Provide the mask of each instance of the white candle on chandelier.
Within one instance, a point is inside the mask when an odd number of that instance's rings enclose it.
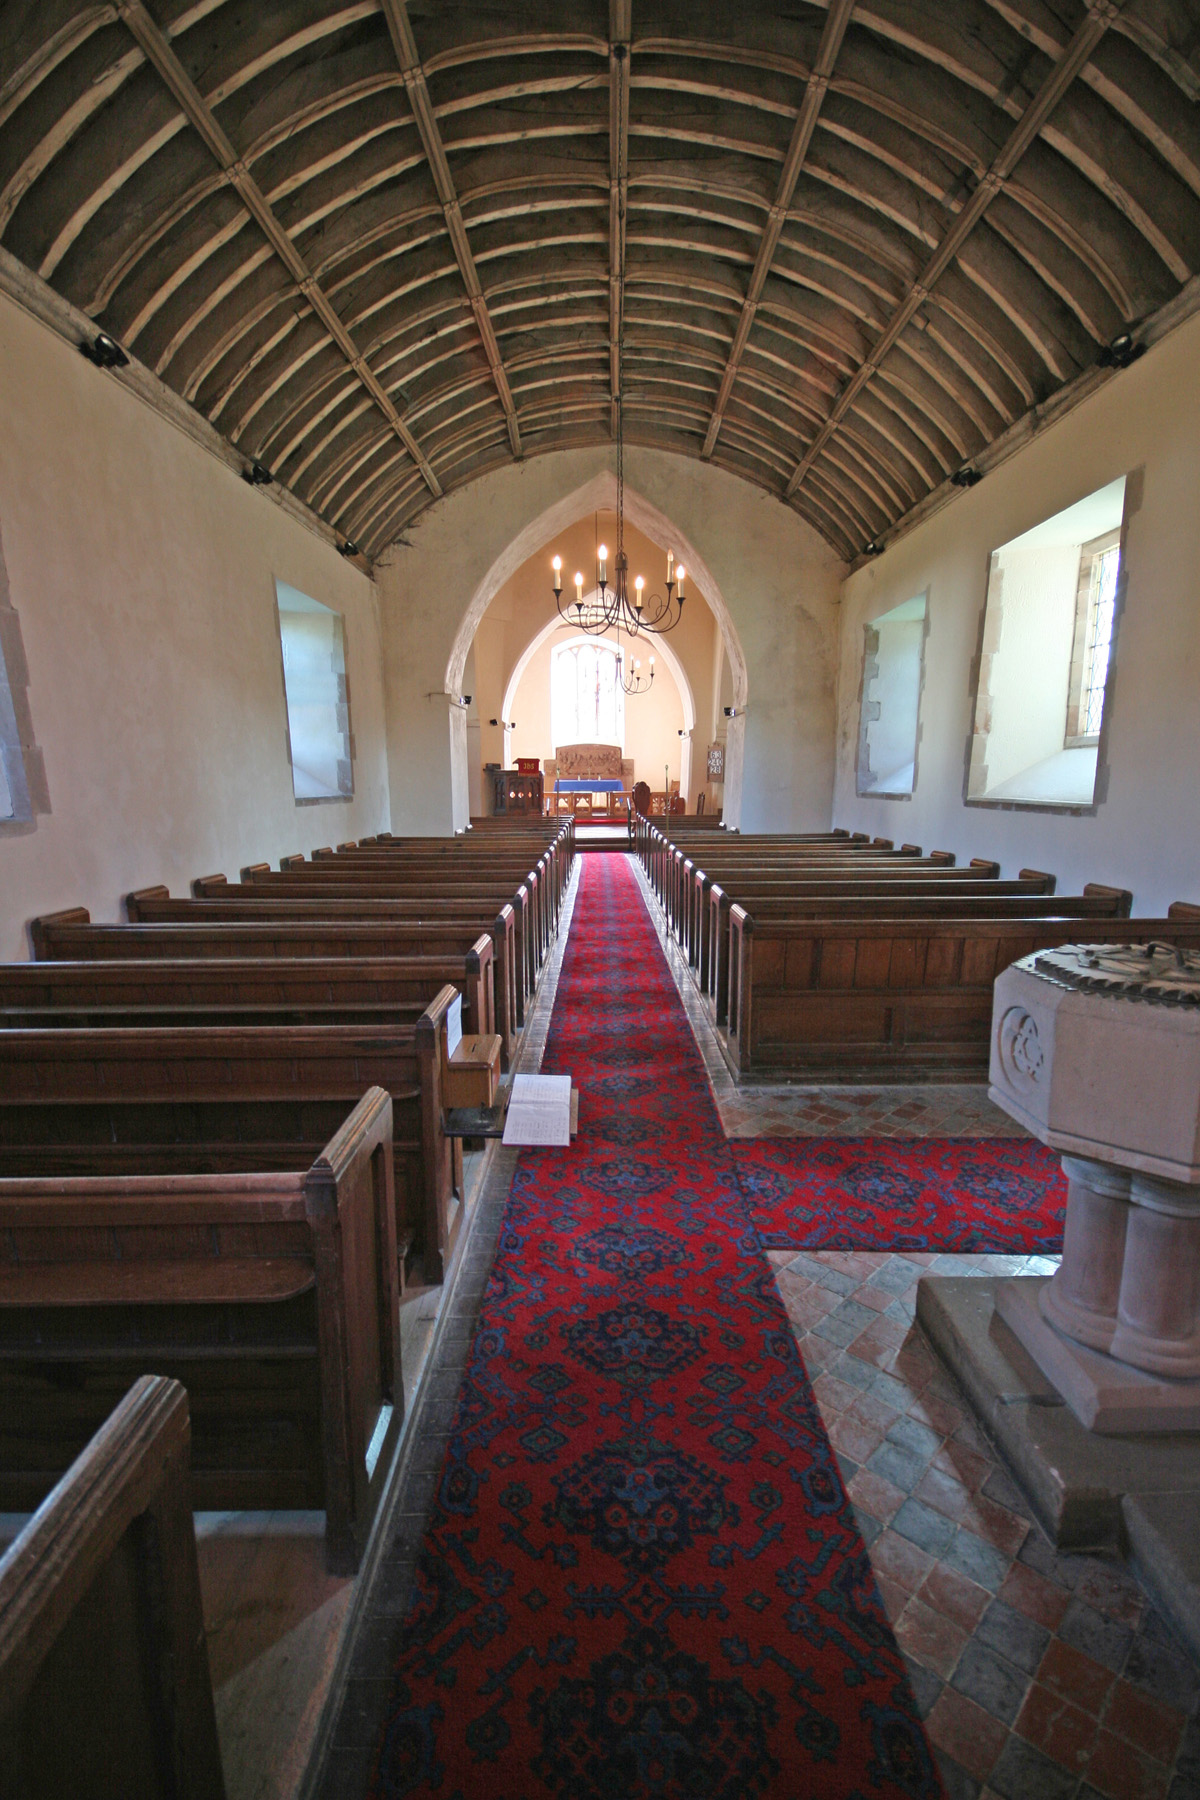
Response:
[[[686,572],[684,567],[680,565],[677,570],[678,594],[678,599],[682,602],[684,595],[684,583]]]
[[[597,554],[599,565],[599,580],[602,585],[606,580],[607,546],[603,543],[598,546]]]
[[[673,550],[669,548],[667,554],[667,583],[670,584],[673,579],[674,557]]]
[[[562,583],[562,561],[561,556],[556,555],[552,560],[552,565],[554,573],[554,592],[557,594],[561,593]]]
[[[583,587],[583,576],[581,572],[576,572],[574,579],[576,590],[576,605],[581,608],[582,607]]]
[[[643,605],[642,592],[644,585],[644,580],[640,575],[635,578],[635,588],[636,592],[635,603],[637,610],[640,611]]]
[[[652,675],[655,667],[655,659],[653,655],[649,659],[649,667]]]

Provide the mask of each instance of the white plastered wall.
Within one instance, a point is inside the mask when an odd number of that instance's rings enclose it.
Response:
[[[1054,871],[1065,894],[1093,879],[1132,888],[1138,913],[1157,915],[1174,898],[1200,899],[1200,602],[1200,510],[1195,501],[1200,452],[1200,319],[1193,319],[985,478],[852,576],[844,587],[838,709],[836,824],[974,856],[995,856],[1009,875],[1025,864]],[[1127,503],[1126,589],[1106,718],[1107,741],[1094,810],[1068,813],[964,804],[964,779],[990,552],[1121,475],[1137,471]],[[856,798],[854,773],[864,622],[928,586],[930,614],[917,788],[911,799]]]
[[[725,818],[751,831],[826,829],[830,819],[838,588],[844,567],[817,534],[789,508],[728,473],[686,458],[634,447],[626,451],[626,514],[655,541],[669,541],[688,565],[724,630],[736,705],[749,701],[745,716],[731,721]],[[596,506],[612,506],[612,450],[599,448],[536,458],[498,471],[435,504],[381,560],[378,571],[383,610],[393,830],[447,832],[468,817],[466,715],[445,696],[463,691],[466,653],[491,598],[532,552]]]
[[[160,881],[181,895],[193,876],[219,870],[234,876],[241,865],[384,829],[389,825],[378,608],[374,584],[272,501],[271,490],[255,490],[12,302],[0,298],[0,539],[28,665],[28,698],[52,807],[24,834],[0,836],[0,958],[26,956],[25,921],[37,914],[83,903],[97,920],[116,920],[124,892]],[[354,749],[354,800],[297,806],[292,787],[274,578],[278,577],[344,615]]]

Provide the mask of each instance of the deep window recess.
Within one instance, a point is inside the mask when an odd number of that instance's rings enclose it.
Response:
[[[0,835],[19,835],[36,830],[36,816],[51,811],[42,752],[35,742],[27,688],[28,674],[18,617],[10,602],[2,551],[0,547]]]
[[[1105,705],[1113,668],[1122,585],[1122,527],[1126,482],[1123,476],[994,551],[990,563],[979,679],[966,797],[974,803],[1050,806],[1085,806],[1093,804]]]
[[[1082,546],[1078,577],[1075,629],[1066,735],[1067,748],[1098,744],[1112,643],[1120,553],[1120,532],[1115,529]]]
[[[353,743],[350,727],[343,619],[341,615],[281,581],[276,583],[287,714],[288,739],[294,794],[297,801],[338,800],[353,796]]]
[[[620,681],[615,646],[604,640],[585,638],[555,647],[551,663],[551,716],[553,745],[584,743],[617,744],[624,748],[624,692]]]
[[[920,704],[923,676],[928,595],[922,594],[869,621],[865,627],[862,696],[857,774],[857,794],[899,797],[912,795],[916,784]]]

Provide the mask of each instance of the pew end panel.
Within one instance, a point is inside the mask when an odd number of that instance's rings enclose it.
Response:
[[[461,1177],[455,1153],[455,1142],[445,1135],[442,1087],[442,1070],[446,1054],[447,1015],[458,991],[447,983],[416,1024],[416,1041],[420,1072],[423,1150],[424,1204],[423,1232],[425,1281],[433,1285],[442,1283],[457,1241],[465,1210],[465,1193],[455,1193],[456,1176]]]
[[[730,913],[729,1023],[719,1035],[732,1070],[740,1078],[855,1082],[985,1080],[988,1062],[993,984],[998,975],[1020,957],[1069,942],[1133,942],[1146,937],[1200,946],[1200,908],[1190,919],[1124,920],[1110,913],[1080,918],[856,918],[756,919],[735,904]]]
[[[154,884],[141,889],[131,891],[125,895],[123,900],[126,918],[131,923],[138,922],[146,917],[144,909],[148,904],[165,902],[170,899],[169,889],[164,884]],[[62,915],[56,915],[60,923]]]
[[[54,955],[51,940],[56,928],[62,926],[74,927],[91,925],[89,909],[81,907],[73,907],[50,914],[38,916],[29,922],[28,931],[34,960],[40,961],[51,960]]]
[[[137,1381],[43,1502],[0,1562],[0,1760],[6,1790],[26,1800],[59,1800],[70,1793],[94,1800],[225,1800],[191,1508],[188,1399],[179,1382],[147,1375]]]
[[[309,1165],[277,1145],[270,1173],[235,1166],[229,1173],[56,1173],[90,1161],[81,1145],[50,1158],[47,1173],[0,1180],[0,1503],[24,1511],[76,1452],[135,1371],[147,1368],[182,1381],[190,1392],[194,1445],[192,1486],[197,1506],[214,1509],[325,1508],[327,1565],[338,1574],[356,1570],[378,1505],[403,1418],[391,1098],[378,1086],[369,1090]],[[114,1160],[97,1153],[91,1166],[107,1172]],[[176,1169],[171,1152],[152,1159]]]
[[[1084,896],[1108,899],[1112,902],[1113,916],[1121,918],[1129,918],[1132,913],[1133,896],[1131,891],[1099,883],[1086,883],[1083,889]]]
[[[332,1572],[350,1574],[358,1568],[398,1442],[404,1411],[399,1324],[400,1280],[392,1157],[392,1102],[381,1088],[371,1088],[304,1178],[305,1204],[315,1248],[321,1374],[327,1561]]]

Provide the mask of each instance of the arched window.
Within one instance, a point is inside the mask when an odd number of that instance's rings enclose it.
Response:
[[[551,721],[554,746],[575,743],[597,743],[618,744],[624,749],[624,693],[619,677],[616,651],[612,643],[585,637],[556,647],[551,658]]]

